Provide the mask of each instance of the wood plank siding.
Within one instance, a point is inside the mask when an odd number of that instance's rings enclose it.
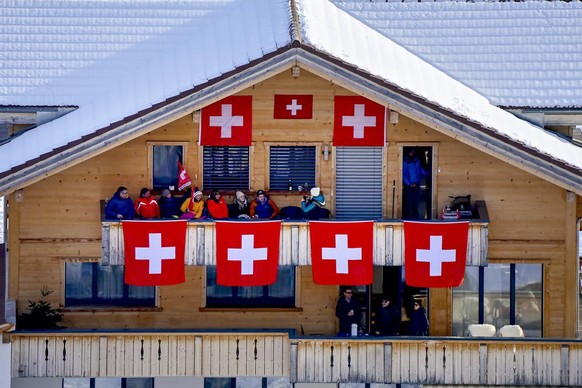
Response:
[[[375,241],[373,263],[377,266],[404,266],[404,235],[402,222],[389,222],[377,221],[375,225]],[[311,256],[309,240],[309,229],[308,222],[286,221],[282,223],[281,244],[279,259],[279,265],[311,265]],[[189,222],[187,230],[185,265],[216,265],[215,223],[208,222]],[[106,265],[124,265],[123,230],[121,222],[102,222],[102,263]],[[487,265],[488,222],[471,222],[468,234],[467,259],[467,265],[472,266]]]
[[[389,339],[385,338],[348,339],[330,338],[294,338],[283,332],[260,333],[246,332],[122,332],[76,333],[55,332],[51,333],[11,333],[13,366],[12,377],[144,377],[167,376],[227,377],[236,376],[287,376],[292,383],[336,383],[341,382],[409,384],[582,386],[582,341],[529,340],[460,338]]]

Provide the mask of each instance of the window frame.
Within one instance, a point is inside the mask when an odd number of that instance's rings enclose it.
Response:
[[[129,292],[131,287],[139,287],[137,286],[131,286],[123,283],[123,297],[119,299],[100,299],[97,297],[99,290],[99,284],[98,277],[99,271],[97,270],[101,264],[95,260],[66,260],[63,266],[63,288],[62,305],[66,308],[81,308],[85,307],[90,308],[152,308],[157,307],[159,293],[157,287],[153,286],[154,294],[152,298],[141,299],[129,298]],[[91,298],[82,299],[78,299],[67,297],[67,264],[92,264],[91,277]]]
[[[147,169],[148,179],[148,187],[155,191],[160,189],[160,187],[154,187],[154,146],[182,146],[182,159],[181,163],[186,169],[187,163],[187,158],[189,142],[187,141],[147,141],[148,157],[148,165]],[[177,190],[178,182],[178,175],[177,173],[175,179],[176,183],[175,186],[175,190]]]
[[[315,151],[314,162],[315,166],[314,178],[315,186],[321,186],[321,161],[323,157],[322,152],[325,142],[264,142],[265,150],[265,163],[266,167],[265,180],[265,185],[269,191],[288,191],[287,186],[283,190],[279,189],[273,189],[271,186],[271,159],[270,161],[271,153],[271,147],[315,147]],[[297,190],[298,184],[292,183],[293,187],[293,191]],[[332,147],[330,144],[329,157],[331,160]]]

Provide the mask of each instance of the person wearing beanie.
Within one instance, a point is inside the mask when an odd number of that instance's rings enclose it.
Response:
[[[133,202],[129,196],[127,187],[120,186],[109,201],[107,201],[106,209],[105,210],[107,219],[119,219],[117,220],[126,219],[133,219],[135,212]]]
[[[228,218],[228,208],[221,194],[218,190],[214,190],[207,201],[207,205],[208,211],[210,215],[213,219],[223,219]]]
[[[321,218],[329,218],[329,210],[325,209],[325,200],[324,196],[319,187],[313,187],[310,191],[310,196],[304,196],[301,203],[301,207],[304,213],[304,218],[312,220],[317,220]]]
[[[198,190],[192,190],[192,196],[186,199],[183,203],[180,209],[184,214],[179,218],[192,219],[203,219],[203,213],[205,206],[203,199],[203,193]]]
[[[134,206],[135,208],[135,212],[139,217],[144,218],[160,218],[160,209],[156,199],[151,196],[151,191],[147,188],[142,188],[140,193],[140,197],[136,201]]]
[[[160,196],[158,200],[158,204],[160,208],[160,214],[162,218],[179,218],[182,213],[180,209],[181,201],[177,198],[173,197],[169,189],[163,189]]]
[[[236,191],[235,196],[233,203],[229,207],[229,218],[237,218],[246,219],[250,218],[250,205],[248,201],[248,197],[244,193],[240,191]]]
[[[279,213],[279,209],[273,200],[269,199],[270,198],[264,194],[266,193],[262,190],[258,190],[256,198],[252,203],[249,212],[251,218],[270,219],[277,217]]]

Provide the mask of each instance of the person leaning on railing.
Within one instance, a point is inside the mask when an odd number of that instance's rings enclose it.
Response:
[[[109,201],[108,200],[105,210],[107,220],[108,219],[133,219],[134,215],[134,207],[133,202],[129,196],[128,190],[125,186],[120,186]]]

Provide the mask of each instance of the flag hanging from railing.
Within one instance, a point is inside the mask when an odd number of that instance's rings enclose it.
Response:
[[[444,287],[457,287],[462,284],[465,271],[469,222],[448,222],[444,223],[404,221],[405,259],[405,281],[408,286],[433,288]]]
[[[373,283],[373,235],[374,221],[337,222],[315,221],[309,221],[309,229],[313,276],[313,280],[316,284],[335,285],[364,285]]]
[[[125,252],[125,283],[130,285],[143,286],[158,286],[179,284],[185,282],[185,263],[184,258],[185,252],[186,230],[187,220],[161,221],[152,221],[124,220],[122,223]]]

